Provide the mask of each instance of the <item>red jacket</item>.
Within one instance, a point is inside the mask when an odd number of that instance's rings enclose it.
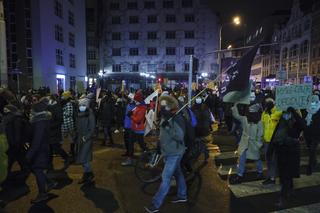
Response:
[[[139,105],[135,107],[132,112],[134,113],[131,116],[131,128],[134,132],[139,133],[144,133],[145,125],[145,116],[147,108],[145,105]]]

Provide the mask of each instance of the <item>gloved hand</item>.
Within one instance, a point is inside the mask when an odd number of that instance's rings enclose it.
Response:
[[[164,120],[161,125],[164,129],[166,126],[169,126],[169,121],[168,120]]]
[[[292,107],[288,107],[287,109],[287,113],[288,111],[289,113],[294,114],[296,112],[294,108]]]

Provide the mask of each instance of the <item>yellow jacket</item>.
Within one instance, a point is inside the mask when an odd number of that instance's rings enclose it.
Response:
[[[263,126],[264,133],[263,134],[263,138],[265,142],[269,143],[271,140],[276,127],[282,115],[282,112],[277,110],[276,109],[274,106],[273,109],[271,111],[271,115],[264,111],[262,114],[262,118],[261,118]]]

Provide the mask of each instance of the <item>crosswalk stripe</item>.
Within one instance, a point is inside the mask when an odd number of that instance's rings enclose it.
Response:
[[[264,194],[276,192],[280,191],[280,185],[277,184],[273,186],[263,186],[260,181],[252,181],[250,182],[245,182],[240,184],[234,185],[229,185],[230,190],[232,191],[235,196],[235,197],[240,198],[251,196]],[[316,172],[318,173],[314,173],[310,176],[303,175],[302,174],[300,178],[294,180],[294,188],[297,189],[320,185],[320,173]]]
[[[271,212],[272,213],[318,213],[320,210],[320,203],[314,203],[316,204],[307,205],[293,208],[282,210]]]

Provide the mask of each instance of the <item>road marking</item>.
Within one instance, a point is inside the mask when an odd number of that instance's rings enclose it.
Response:
[[[316,204],[307,205],[293,208],[282,210],[271,212],[272,213],[318,213],[320,209],[320,203],[314,203]]]
[[[263,186],[260,181],[252,181],[250,182],[246,182],[236,185],[229,185],[230,189],[237,198],[241,198],[251,196],[264,194],[276,192],[280,191],[280,185],[268,186]],[[318,173],[313,173],[311,176],[301,175],[301,177],[296,179],[294,179],[294,188],[297,189],[320,185],[320,173],[316,172]]]

